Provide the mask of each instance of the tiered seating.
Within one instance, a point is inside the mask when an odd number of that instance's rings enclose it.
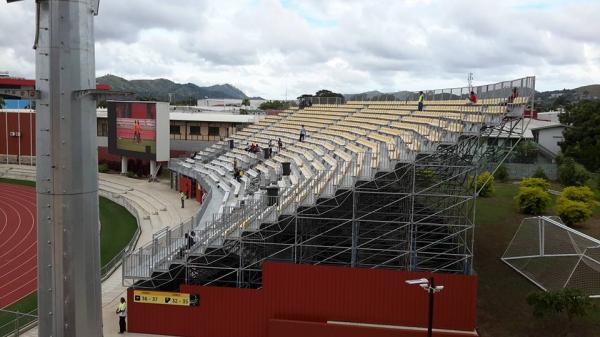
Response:
[[[519,116],[528,102],[528,98],[518,97],[511,103],[505,98],[482,99],[476,104],[469,104],[464,100],[425,101],[423,111],[417,111],[417,101],[370,102],[356,101],[338,105],[315,105],[302,109],[288,109],[275,116],[268,116],[242,130],[225,141],[214,145],[200,152],[194,160],[178,162],[177,168],[182,167],[181,174],[198,174],[202,181],[207,181],[219,189],[219,199],[224,215],[210,230],[199,246],[205,247],[209,244],[217,247],[228,236],[241,235],[242,230],[258,230],[262,224],[278,221],[280,215],[297,213],[298,207],[315,204],[319,197],[331,197],[336,195],[336,190],[350,187],[359,180],[371,180],[376,172],[390,170],[399,162],[412,162],[421,153],[435,151],[439,144],[453,144],[462,136],[480,132],[483,126],[497,125],[504,117]],[[264,202],[264,190],[257,187],[279,186],[277,203]],[[262,149],[271,145],[273,155],[267,159],[262,151],[256,154],[245,151],[246,144],[257,143]],[[246,172],[240,182],[233,178],[234,165]],[[283,163],[290,163],[291,175],[282,177]],[[307,132],[305,140],[300,143],[299,136],[302,126]],[[228,140],[234,140],[234,149],[229,149]],[[240,211],[232,217],[231,209]],[[278,144],[279,138],[283,144],[280,150]],[[203,252],[193,249],[194,254]]]
[[[483,99],[476,104],[468,104],[463,100],[426,101],[424,111],[417,111],[417,101],[371,102],[350,102],[340,105],[315,105],[299,110],[289,109],[276,116],[269,116],[230,137],[236,141],[236,148],[227,152],[207,163],[202,163],[201,172],[206,175],[228,194],[229,199],[245,199],[244,188],[249,179],[264,178],[265,183],[276,183],[283,188],[296,188],[309,180],[326,179],[325,184],[342,179],[325,172],[343,169],[343,172],[367,178],[379,169],[393,167],[391,161],[411,161],[421,152],[434,151],[439,144],[456,142],[461,134],[478,132],[482,125],[497,121],[515,106],[527,104],[527,99],[519,97],[512,103],[507,103],[505,99]],[[263,153],[251,154],[242,149],[246,144],[255,143],[262,148],[269,147],[269,141],[273,151],[272,158],[264,160]],[[242,168],[248,173],[241,184],[235,181],[232,175],[234,165]],[[289,178],[281,178],[281,163],[291,163],[292,173]],[[301,127],[308,133],[304,142],[298,141]],[[216,153],[215,149],[208,148],[199,155]],[[284,148],[279,150],[277,144],[280,138]],[[294,200],[299,201],[304,198],[296,196]]]

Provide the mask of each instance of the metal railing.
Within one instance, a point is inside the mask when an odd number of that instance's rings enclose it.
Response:
[[[136,218],[137,228],[127,245],[107,263],[101,267],[101,281],[106,280],[121,264],[124,256],[135,248],[141,234],[140,228],[143,217],[139,213],[137,208],[127,199],[120,196],[116,197],[111,193],[99,190],[99,194],[127,209],[128,212]]]
[[[187,163],[183,160],[171,160],[169,163],[169,169],[194,178],[198,181],[206,192],[199,209],[195,215],[190,218],[183,221],[178,225],[173,227],[166,227],[159,231],[153,234],[152,241],[134,251],[130,251],[124,254],[122,260],[123,271],[122,275],[123,279],[122,282],[125,283],[125,279],[149,279],[154,271],[167,271],[171,261],[176,260],[181,248],[187,245],[184,239],[185,234],[194,231],[199,231],[201,228],[201,221],[213,197],[213,191],[211,186],[199,172],[195,170],[193,166]]]
[[[28,330],[37,324],[37,308],[29,312],[20,312],[2,309],[0,309],[0,315],[1,321],[7,321],[0,326],[0,337],[18,336],[22,333]]]

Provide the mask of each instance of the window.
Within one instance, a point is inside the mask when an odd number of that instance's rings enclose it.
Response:
[[[180,126],[178,125],[171,125],[170,128],[170,134],[174,135],[178,135],[181,134],[180,130]]]
[[[97,136],[100,137],[106,137],[107,135],[107,122],[104,118],[104,120],[98,120],[97,125]]]
[[[199,126],[190,126],[190,135],[201,135],[201,127]]]
[[[218,127],[210,127],[209,126],[208,131],[209,136],[219,136],[219,132],[220,128]]]

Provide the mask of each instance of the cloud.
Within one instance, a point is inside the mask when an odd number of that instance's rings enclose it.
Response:
[[[474,72],[476,83],[486,83],[536,74],[538,89],[545,90],[589,84],[600,78],[600,19],[600,3],[596,1],[533,0],[473,1],[412,0],[408,1],[388,0],[361,1],[357,0],[248,0],[232,1],[184,0],[173,1],[127,0],[128,1],[101,1],[100,15],[95,20],[97,74],[111,73],[128,78],[150,78],[161,77],[204,85],[231,83],[249,94],[273,98],[293,97],[325,88],[346,93],[372,90],[391,91],[464,86],[467,72]],[[0,69],[22,76],[34,77],[33,29],[34,5],[28,1],[9,5],[0,1]]]

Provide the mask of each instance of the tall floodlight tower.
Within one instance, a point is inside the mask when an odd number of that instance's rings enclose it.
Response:
[[[36,130],[38,266],[38,298],[39,336],[66,337],[84,336],[89,337],[101,337],[102,333],[98,199],[96,127],[96,106],[93,94],[96,87],[95,74],[93,19],[98,10],[98,0],[46,0],[36,2],[36,88],[38,92],[36,111]]]

